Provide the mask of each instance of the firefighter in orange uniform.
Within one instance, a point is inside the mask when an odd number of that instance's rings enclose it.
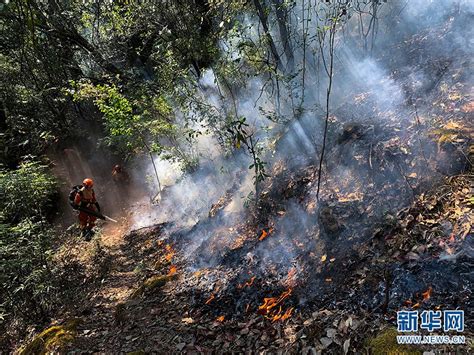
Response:
[[[76,195],[74,201],[74,205],[89,209],[93,211],[100,212],[100,206],[96,200],[95,193],[93,187],[94,184],[92,179],[86,178],[83,182],[83,186]],[[81,234],[86,240],[90,240],[94,233],[92,229],[95,225],[96,217],[87,213],[81,210],[78,217],[81,230]]]

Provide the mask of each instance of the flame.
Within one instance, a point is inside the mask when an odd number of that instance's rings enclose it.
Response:
[[[165,249],[167,252],[166,256],[165,254],[165,259],[169,262],[171,262],[172,259],[175,254],[174,250],[172,249],[171,245],[167,244],[165,247]]]
[[[253,283],[256,277],[254,275],[251,279],[243,284],[238,285],[238,288],[241,289],[243,288],[252,286]]]
[[[287,319],[290,318],[294,309],[294,307],[292,307],[288,309],[287,310],[282,316],[281,319],[282,321]]]
[[[176,265],[172,265],[170,268],[169,273],[168,271],[168,276],[172,276],[172,275],[176,274],[177,270],[177,269]]]
[[[264,303],[258,307],[258,313],[263,315],[273,320],[273,321],[277,320],[281,318],[281,303],[291,295],[292,291],[291,288],[285,291],[278,297],[264,298]],[[279,307],[279,310],[275,313],[276,307]]]
[[[216,318],[217,323],[218,322],[223,322],[225,318],[225,316],[223,315]]]
[[[422,293],[423,299],[425,301],[431,298],[431,296],[433,288],[430,286],[426,291]]]
[[[213,294],[211,294],[211,295],[207,301],[204,303],[207,305],[209,305],[212,301],[213,300],[215,299],[215,295]]]
[[[269,228],[268,231],[268,232],[264,229],[263,229],[261,234],[259,238],[259,241],[261,241],[265,239],[273,230],[273,228]]]
[[[282,316],[281,311],[282,313],[282,308],[283,307],[279,306],[278,312],[277,312],[271,317],[270,317],[273,323],[274,322],[280,320]]]

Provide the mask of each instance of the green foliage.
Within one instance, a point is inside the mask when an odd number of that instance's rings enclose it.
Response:
[[[4,319],[11,315],[37,321],[45,318],[48,311],[54,304],[57,293],[54,288],[48,259],[51,252],[51,237],[53,233],[48,224],[44,219],[46,211],[51,207],[56,190],[56,183],[53,177],[48,174],[46,167],[37,162],[32,161],[22,163],[18,169],[9,171],[4,170],[0,171],[0,189],[2,196],[0,203],[0,298],[2,302],[0,306],[0,318]]]
[[[52,232],[44,221],[35,222],[29,219],[25,219],[16,225],[0,224],[0,289],[1,309],[4,313],[2,318],[11,315],[33,321],[44,320],[48,312],[55,304],[57,292],[53,285],[48,258],[50,251],[50,240]]]
[[[32,219],[41,218],[51,207],[53,203],[53,198],[57,190],[57,184],[55,180],[47,171],[45,166],[35,161],[28,161],[20,164],[19,168],[15,170],[0,170],[0,190],[2,194],[0,201],[0,223],[15,223],[26,218]]]
[[[142,152],[150,153],[150,151],[160,153],[166,149],[159,143],[159,139],[163,137],[169,137],[173,135],[175,131],[175,127],[170,121],[170,116],[173,111],[163,96],[153,97],[142,96],[133,101],[124,96],[115,85],[99,85],[95,86],[89,83],[81,83],[78,85],[73,84],[76,88],[73,92],[73,96],[75,100],[92,99],[102,114],[104,119],[104,125],[108,134],[104,140],[118,151],[125,154],[138,154]]]
[[[228,138],[232,145],[239,149],[243,146],[247,147],[248,152],[251,156],[253,161],[249,168],[254,170],[255,195],[257,201],[259,196],[259,184],[264,181],[265,178],[270,176],[266,172],[265,167],[266,163],[260,157],[262,154],[262,147],[258,144],[259,140],[254,137],[254,133],[250,133],[249,126],[246,122],[246,117],[242,117],[236,120],[232,120],[228,125],[226,130],[228,134]]]

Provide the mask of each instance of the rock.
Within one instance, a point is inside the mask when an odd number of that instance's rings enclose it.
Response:
[[[181,343],[180,343],[176,345],[176,349],[179,351],[182,351],[186,345],[187,344],[183,342]]]

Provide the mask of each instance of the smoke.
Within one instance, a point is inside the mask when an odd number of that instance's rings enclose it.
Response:
[[[317,20],[310,22],[309,41],[304,55],[301,42],[302,22],[300,16],[302,2],[297,2],[290,15],[296,70],[287,80],[280,80],[277,94],[275,78],[263,74],[247,81],[245,87],[234,90],[223,85],[212,70],[205,71],[199,82],[200,96],[224,118],[228,113],[234,114],[234,103],[238,115],[246,117],[251,129],[264,147],[262,156],[272,177],[263,184],[265,192],[279,199],[281,214],[272,214],[254,231],[239,231],[238,227],[252,220],[247,207],[249,193],[254,190],[250,156],[241,149],[226,156],[212,130],[198,137],[197,143],[200,168],[194,173],[182,175],[176,166],[157,159],[159,173],[165,185],[159,204],[135,216],[135,227],[162,222],[171,222],[170,231],[186,230],[184,254],[195,268],[220,265],[226,253],[232,253],[235,240],[243,235],[257,240],[262,228],[273,228],[271,235],[241,252],[260,273],[280,272],[300,263],[300,257],[310,255],[317,260],[324,254],[342,257],[359,243],[367,241],[369,229],[374,222],[410,203],[423,182],[433,183],[444,165],[455,172],[458,168],[454,161],[445,162],[429,135],[432,128],[430,122],[446,123],[452,115],[443,116],[433,102],[440,93],[440,83],[449,82],[472,54],[472,28],[467,25],[473,14],[474,5],[467,1],[420,1],[398,1],[380,6],[372,50],[361,33],[360,23],[368,25],[370,18],[364,16],[361,22],[355,14],[337,34],[334,83],[330,98],[330,115],[328,145],[324,164],[321,202],[316,204],[316,173],[305,176],[307,167],[317,165],[321,149],[328,77],[318,56],[319,46],[315,40]],[[305,89],[301,107],[297,107],[302,90],[302,59],[306,57]],[[297,178],[302,181],[297,194],[285,198],[284,193],[291,191],[291,182]],[[285,119],[275,123],[261,113],[279,111]],[[256,38],[257,19],[246,18],[252,29],[245,36]],[[234,59],[239,57],[231,42],[221,47],[231,52],[226,54]],[[208,212],[220,202],[222,207],[214,218]],[[272,38],[280,38],[275,22],[272,27]],[[287,171],[276,173],[276,165],[282,162]],[[152,175],[152,167],[147,162],[144,174]],[[308,11],[313,20],[320,8]],[[274,40],[282,54],[282,41]],[[471,78],[468,73],[463,80],[468,82]],[[280,108],[275,102],[276,97],[280,98]]]

